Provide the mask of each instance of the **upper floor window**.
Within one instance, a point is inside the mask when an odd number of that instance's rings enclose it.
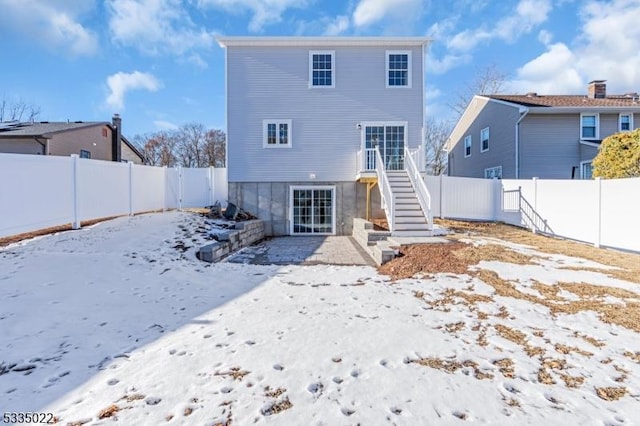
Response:
[[[599,114],[581,114],[581,139],[599,139]]]
[[[471,135],[467,135],[464,139],[464,156],[467,157],[471,156],[472,139]]]
[[[386,51],[386,64],[387,76],[386,87],[404,87],[411,88],[411,51]]]
[[[80,150],[80,154],[79,157],[81,158],[85,158],[90,159],[91,157],[91,152],[86,150]]]
[[[324,87],[331,88],[335,87],[335,51],[311,51],[309,55],[309,87]]]
[[[480,133],[481,145],[481,152],[484,152],[489,150],[489,127],[482,129]]]
[[[291,120],[263,120],[263,147],[268,148],[289,148],[292,146],[291,133],[292,124]]]
[[[619,117],[619,131],[629,131],[633,129],[633,114],[620,114]]]

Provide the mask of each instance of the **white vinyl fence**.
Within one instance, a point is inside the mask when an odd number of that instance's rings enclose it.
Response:
[[[533,231],[591,243],[598,247],[603,246],[640,252],[640,229],[636,223],[640,217],[640,178],[605,180],[543,180],[534,178],[530,180],[494,180],[440,176],[424,176],[431,196],[434,217],[460,219],[499,221],[528,228]]]
[[[67,157],[14,154],[0,154],[0,237],[13,235],[71,223],[76,228],[84,221],[120,215],[130,215],[147,211],[206,206],[218,201],[224,206],[227,198],[227,168],[173,168],[146,166],[97,160],[81,159],[76,156]]]

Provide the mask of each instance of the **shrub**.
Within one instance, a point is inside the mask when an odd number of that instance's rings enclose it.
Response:
[[[593,177],[600,177],[608,179],[613,178],[640,177],[640,128],[630,132],[622,132],[614,134],[604,139],[602,143],[598,154],[593,161]]]

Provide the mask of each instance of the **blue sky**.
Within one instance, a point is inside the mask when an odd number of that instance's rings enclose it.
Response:
[[[609,93],[640,92],[640,0],[348,0],[343,2],[312,0],[0,0],[0,96],[10,101],[21,100],[41,107],[40,121],[109,121],[113,113],[121,113],[125,136],[172,128],[192,121],[211,127],[224,129],[224,53],[215,40],[218,35],[261,35],[428,36],[434,38],[425,66],[427,114],[437,119],[451,118],[450,101],[481,69],[491,64],[509,75],[505,93],[584,94],[588,80],[607,79]]]

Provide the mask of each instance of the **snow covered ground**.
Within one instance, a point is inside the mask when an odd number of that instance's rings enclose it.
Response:
[[[524,299],[497,295],[495,287],[470,274],[446,274],[391,282],[371,267],[335,266],[266,266],[225,263],[210,265],[199,262],[194,255],[208,233],[202,217],[187,213],[172,212],[117,219],[77,231],[42,237],[0,249],[0,409],[4,412],[51,412],[61,424],[104,424],[147,425],[285,424],[290,425],[392,424],[405,425],[484,423],[501,424],[582,424],[627,425],[640,423],[640,340],[636,331],[602,321],[597,312],[587,310],[551,315],[548,307]],[[518,284],[518,290],[538,298],[540,290],[558,281],[613,286],[628,293],[603,296],[611,303],[632,303],[628,291],[640,298],[640,285],[606,277],[602,272],[585,269],[603,266],[566,256],[544,255],[514,244],[509,247],[527,255],[542,255],[533,266],[487,261],[476,266]],[[564,288],[556,297],[569,302],[578,296]]]

